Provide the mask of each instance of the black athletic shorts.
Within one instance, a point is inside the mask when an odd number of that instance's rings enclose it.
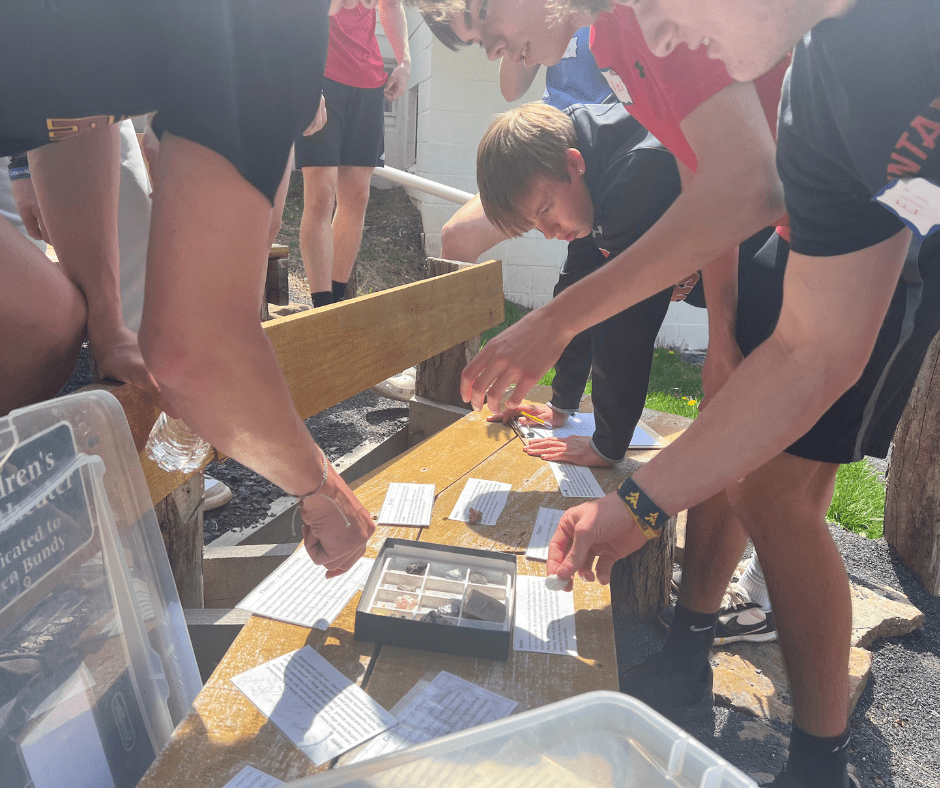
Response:
[[[156,110],[154,129],[160,135],[164,130],[207,147],[224,157],[271,201],[281,181],[292,142],[312,121],[318,107],[328,42],[328,0],[58,0],[54,3],[31,0],[3,0],[0,4],[0,138],[0,155],[26,151],[100,124]]]
[[[325,78],[323,82],[323,94],[326,98],[327,124],[314,135],[298,137],[295,144],[295,164],[296,168],[311,167],[354,166],[370,167],[384,166],[385,160],[384,143],[384,86],[373,88],[356,88]]]
[[[931,341],[940,329],[940,234],[935,234],[921,243],[915,238],[869,361],[859,381],[837,400],[810,430],[786,450],[790,454],[812,460],[833,463],[855,462],[866,456],[885,457]],[[789,246],[776,232],[749,263],[742,260],[745,269],[739,279],[740,287],[736,335],[741,351],[747,355],[772,334],[781,311],[784,276]]]

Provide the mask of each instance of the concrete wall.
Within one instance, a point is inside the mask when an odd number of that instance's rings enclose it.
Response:
[[[409,169],[413,173],[471,193],[476,193],[475,160],[478,142],[494,116],[512,106],[503,100],[498,83],[498,62],[489,61],[484,51],[474,45],[456,54],[440,44],[414,10],[407,9],[412,72],[409,90],[417,90],[416,161]],[[547,241],[536,231],[526,236],[499,244],[480,259],[502,259],[503,265],[504,291],[507,299],[525,306],[539,306],[549,301],[565,254],[564,244],[556,241]],[[707,319],[705,311],[682,304],[672,304],[660,335],[660,343],[699,349],[707,346]],[[440,229],[458,208],[452,203],[415,191],[412,197],[423,218],[426,254],[439,257],[441,248]],[[516,104],[540,99],[544,90],[544,74],[542,70],[526,95]],[[391,48],[380,34],[383,55],[391,56]]]

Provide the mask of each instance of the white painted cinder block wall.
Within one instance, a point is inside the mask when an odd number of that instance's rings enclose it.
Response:
[[[417,149],[416,162],[410,172],[471,193],[476,193],[475,162],[477,145],[492,118],[512,106],[503,99],[498,86],[498,62],[489,61],[484,51],[474,46],[455,54],[437,41],[417,12],[408,8],[412,73],[409,89],[418,86]],[[550,300],[565,253],[564,244],[547,240],[535,231],[524,237],[501,243],[480,259],[502,259],[504,292],[507,299],[526,306],[539,306]],[[671,306],[659,338],[659,343],[703,350],[707,345],[707,312],[677,302]],[[413,191],[411,196],[422,216],[425,238],[425,251],[430,256],[439,256],[441,249],[441,228],[459,207],[437,197]],[[520,102],[539,100],[544,90],[544,72],[540,72],[532,87]]]

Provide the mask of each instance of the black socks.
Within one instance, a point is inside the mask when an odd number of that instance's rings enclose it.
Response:
[[[338,282],[334,280],[331,280],[332,290],[332,297],[333,303],[341,302],[344,299],[347,286],[347,282]]]
[[[847,772],[849,745],[851,737],[850,727],[840,736],[823,738],[810,735],[793,724],[790,738],[789,755],[785,770],[787,777],[803,788],[848,788],[850,784]]]
[[[313,303],[313,307],[316,308],[333,303],[333,297],[331,291],[319,291],[317,292],[312,292],[311,295]]]
[[[675,610],[675,615],[662,653],[678,667],[692,671],[703,670],[708,662],[710,649],[714,640],[718,614],[697,613],[677,603]]]

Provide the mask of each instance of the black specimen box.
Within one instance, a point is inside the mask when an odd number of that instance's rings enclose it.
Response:
[[[515,612],[516,555],[390,538],[381,549],[363,591],[355,618],[355,638],[359,640],[493,659],[508,660]]]

